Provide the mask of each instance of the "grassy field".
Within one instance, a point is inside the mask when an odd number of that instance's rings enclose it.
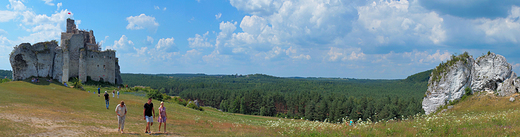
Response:
[[[509,102],[509,97],[495,97],[491,95],[473,95],[456,105],[445,113],[428,116],[418,115],[407,120],[397,121],[359,122],[354,126],[347,126],[341,123],[331,123],[311,121],[233,114],[221,112],[215,109],[206,107],[204,111],[198,111],[176,104],[165,104],[168,115],[167,128],[168,134],[156,133],[152,135],[171,136],[519,136],[516,131],[520,131],[520,121],[519,101]],[[143,97],[123,93],[119,98],[111,98],[110,103],[110,109],[105,109],[104,98],[86,91],[96,91],[96,87],[86,87],[85,91],[65,87],[58,83],[49,83],[44,81],[36,84],[22,81],[0,83],[0,136],[122,136],[117,131],[117,122],[114,109],[119,101],[124,100],[129,110],[126,120],[124,136],[137,136],[144,135],[145,122],[142,116],[143,105],[147,100]],[[156,121],[152,127],[152,131],[158,132],[158,124]],[[103,88],[102,91],[111,91],[113,88]],[[159,101],[152,102],[158,107]]]

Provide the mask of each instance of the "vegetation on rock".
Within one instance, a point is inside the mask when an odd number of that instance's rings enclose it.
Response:
[[[457,56],[456,55],[452,55],[450,59],[446,63],[442,62],[434,69],[433,70],[430,77],[431,77],[433,83],[434,82],[439,82],[442,78],[446,74],[450,67],[451,67],[458,62],[462,60],[463,64],[467,64],[468,59],[472,57],[467,53],[469,52],[464,52],[464,53]]]

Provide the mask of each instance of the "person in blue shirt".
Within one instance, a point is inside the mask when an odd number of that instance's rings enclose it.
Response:
[[[100,97],[100,88],[98,86],[98,97]]]

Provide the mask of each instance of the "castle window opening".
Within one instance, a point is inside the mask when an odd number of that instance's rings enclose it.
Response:
[[[96,66],[99,67],[99,65]]]
[[[103,68],[106,69],[105,65],[103,65]]]
[[[93,55],[91,55],[91,58],[93,58]]]

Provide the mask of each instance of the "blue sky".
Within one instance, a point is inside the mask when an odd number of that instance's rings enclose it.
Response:
[[[515,72],[520,71],[520,45],[520,2],[511,0],[497,2],[490,0],[412,0],[408,1],[337,0],[203,0],[162,1],[130,0],[123,2],[115,1],[8,0],[0,1],[0,69],[11,70],[8,57],[14,46],[24,42],[34,43],[42,41],[59,40],[61,32],[65,31],[66,18],[74,18],[79,29],[93,30],[97,40],[104,49],[116,49],[122,73],[195,73],[218,74],[252,74],[259,73],[277,76],[328,77],[393,79],[401,79],[407,76],[433,68],[453,54],[460,54],[467,50],[475,58],[489,51],[505,56]]]

